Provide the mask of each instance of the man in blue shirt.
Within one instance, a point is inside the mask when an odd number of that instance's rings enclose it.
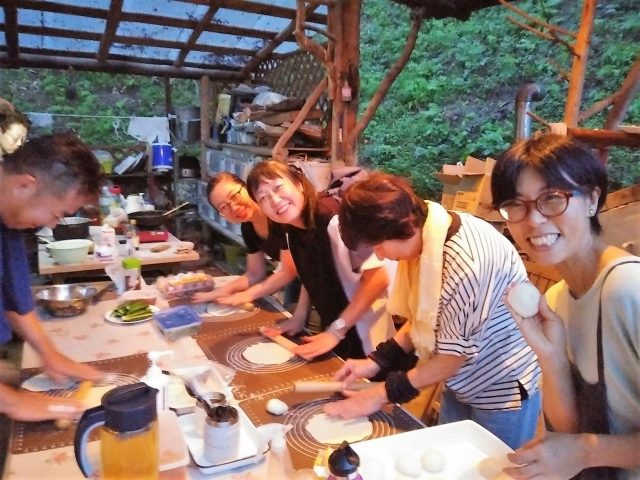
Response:
[[[74,135],[69,133],[42,137],[32,140],[14,153],[6,156],[0,164],[0,256],[0,342],[7,342],[14,332],[28,342],[41,357],[45,373],[56,381],[63,381],[69,378],[99,380],[103,374],[98,370],[73,361],[58,351],[45,333],[35,312],[30,283],[27,256],[21,230],[56,225],[59,219],[74,212],[97,196],[101,177],[99,165],[91,150]],[[18,420],[33,421],[61,418],[73,418],[83,410],[82,404],[76,400],[57,398],[13,388],[0,383],[0,412]]]

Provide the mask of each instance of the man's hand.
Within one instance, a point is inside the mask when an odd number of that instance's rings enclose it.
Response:
[[[343,390],[343,394],[350,398],[325,405],[324,410],[326,414],[332,417],[337,417],[346,420],[352,419],[359,416],[369,415],[378,411],[388,402],[384,383],[380,384],[365,390],[357,391]]]
[[[0,401],[1,411],[14,420],[25,421],[41,421],[57,419],[74,419],[81,415],[86,407],[82,402],[74,399],[49,396],[42,393],[33,392],[22,390],[16,390],[5,385],[0,385]]]
[[[310,360],[316,357],[332,350],[339,343],[339,339],[333,334],[329,332],[322,332],[316,335],[301,337],[305,344],[301,345],[294,350],[296,354],[307,360]]]
[[[63,383],[70,379],[90,380],[94,382],[100,381],[105,376],[104,372],[89,365],[78,363],[56,350],[51,350],[46,355],[42,355],[43,365],[43,369],[47,376],[56,382]]]
[[[334,376],[335,380],[344,382],[347,386],[348,385],[364,378],[370,378],[376,375],[380,370],[380,365],[368,358],[366,359],[348,359],[343,366],[338,370]]]

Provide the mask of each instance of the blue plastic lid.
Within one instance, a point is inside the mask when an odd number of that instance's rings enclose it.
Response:
[[[187,305],[181,305],[179,306],[163,310],[154,314],[154,318],[162,329],[167,330],[188,326],[197,325],[201,324],[202,320],[196,311],[191,307]]]

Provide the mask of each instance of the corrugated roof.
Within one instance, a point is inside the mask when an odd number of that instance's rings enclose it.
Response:
[[[296,15],[296,0],[219,0],[215,2],[204,0],[57,0],[3,0],[0,12],[0,66],[7,68],[30,67],[58,68],[192,78],[208,75],[213,79],[238,80],[246,78],[257,65],[256,61],[284,55],[299,50],[293,34]],[[313,27],[326,29],[327,7],[320,5],[307,12],[307,20]]]

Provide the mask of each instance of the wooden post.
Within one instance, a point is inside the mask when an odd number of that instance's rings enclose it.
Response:
[[[212,91],[211,93],[211,79],[207,76],[203,76],[200,81],[200,107],[201,133],[201,155],[200,159],[201,175],[204,179],[206,176],[206,152],[207,148],[205,142],[210,139],[211,123]]]
[[[334,68],[328,69],[327,74],[334,77],[328,81],[329,88],[334,90],[327,93],[332,106],[331,114],[332,112],[331,122],[328,126],[330,129],[330,158],[332,166],[335,166],[337,162],[343,161],[342,140],[342,120],[344,108],[344,104],[341,97],[341,91],[342,79],[347,77],[345,72],[343,62],[343,51],[344,45],[342,31],[343,26],[342,21],[342,2],[336,2],[328,8],[327,29],[333,34],[335,39],[334,58]]]
[[[575,54],[572,66],[565,110],[564,121],[569,127],[576,127],[579,119],[584,82],[584,76],[586,68],[590,42],[596,12],[597,0],[584,0],[579,32],[574,46]]]
[[[352,91],[352,101],[343,104],[342,121],[342,134],[343,142],[342,146],[343,158],[346,165],[357,165],[357,137],[350,139],[350,133],[356,126],[359,100],[360,84],[359,71],[360,57],[359,53],[360,35],[361,0],[343,0],[342,5],[342,32],[340,63],[335,70],[345,75],[345,78]],[[339,82],[336,88],[339,93],[342,86]]]

